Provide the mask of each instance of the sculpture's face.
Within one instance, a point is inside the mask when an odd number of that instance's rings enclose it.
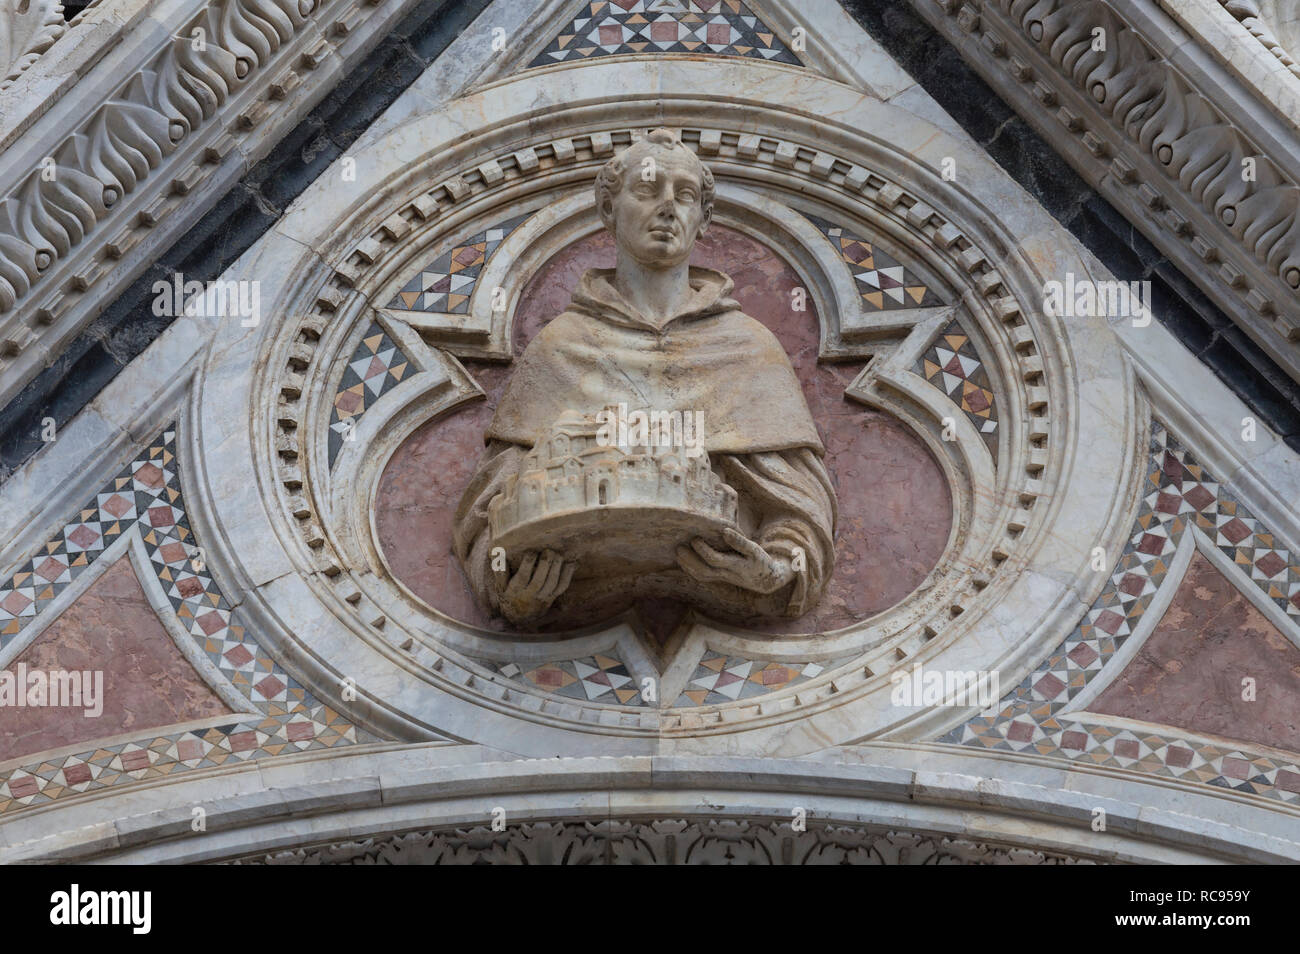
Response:
[[[612,209],[605,210],[606,224],[612,228],[620,249],[643,265],[653,268],[670,268],[688,259],[696,240],[707,226],[700,170],[697,162],[683,150],[656,149],[640,160],[631,161],[624,173],[622,187],[612,201]]]

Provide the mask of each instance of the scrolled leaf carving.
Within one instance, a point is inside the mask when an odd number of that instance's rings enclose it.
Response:
[[[294,37],[318,6],[313,0],[213,0],[181,29],[155,57],[105,102],[83,126],[54,149],[49,162],[28,174],[0,203],[0,312],[8,311],[33,288],[42,273],[84,239],[122,197],[135,191],[183,140],[216,114],[258,69],[265,66],[282,46]],[[39,0],[30,1],[43,9],[57,9],[59,5]],[[23,5],[27,0],[0,0],[0,3]]]
[[[997,0],[997,5],[1074,85],[1087,93],[1127,136],[1185,191],[1290,288],[1300,290],[1300,189],[1205,97],[1145,43],[1108,3],[1094,0]],[[1255,23],[1259,12],[1252,0],[1233,0],[1226,6],[1245,23]]]
[[[815,824],[802,831],[793,831],[789,824],[737,819],[697,820],[662,819],[649,821],[545,822],[521,824],[500,832],[483,827],[405,833],[322,846],[290,850],[239,859],[234,864],[299,865],[351,864],[356,865],[465,865],[472,864],[549,865],[619,864],[624,865],[1019,865],[1092,864],[1092,860],[1068,855],[916,832]]]
[[[46,51],[66,30],[62,4],[54,0],[0,0],[0,55],[3,59],[4,80],[0,82],[0,91],[7,87]]]

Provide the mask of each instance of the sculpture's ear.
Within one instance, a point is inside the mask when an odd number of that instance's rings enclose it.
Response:
[[[711,224],[713,207],[711,203],[703,211],[701,224],[697,232],[697,239],[703,237],[709,226]]]
[[[598,201],[598,207],[597,211],[604,226],[611,234],[615,233],[615,223],[613,203],[613,198],[610,193],[605,192]]]

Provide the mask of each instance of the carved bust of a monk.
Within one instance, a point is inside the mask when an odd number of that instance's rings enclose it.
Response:
[[[718,271],[688,265],[694,245],[710,224],[714,194],[713,174],[668,130],[659,128],[609,161],[599,173],[595,187],[599,215],[618,243],[615,269],[589,269],[580,280],[567,310],[544,326],[521,356],[484,437],[488,447],[459,504],[454,526],[454,547],[475,594],[491,611],[520,626],[590,621],[648,597],[674,597],[725,617],[800,616],[817,602],[833,569],[836,497],[823,460],[824,450],[788,357],[774,335],[729,297],[733,280]],[[689,537],[667,551],[673,564],[627,574],[603,571],[598,540],[584,546],[581,560],[549,544],[509,555],[494,547],[490,514],[494,498],[514,488],[526,457],[561,421],[619,406],[695,414],[709,468],[735,493],[735,522],[708,538]]]

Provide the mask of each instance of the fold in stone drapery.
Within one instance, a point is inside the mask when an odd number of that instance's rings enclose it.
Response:
[[[488,505],[495,496],[504,491],[508,478],[517,473],[528,448],[504,441],[494,440],[489,445],[460,501],[453,523],[453,547],[475,595],[495,616],[500,613],[500,596],[491,567],[491,533],[488,518]]]
[[[590,269],[582,276],[566,310],[543,327],[520,356],[485,436],[489,447],[461,501],[455,518],[454,546],[474,593],[494,613],[500,613],[501,595],[492,569],[488,505],[518,469],[523,456],[566,414],[593,415],[607,407],[693,414],[702,424],[700,437],[714,472],[738,494],[738,529],[768,552],[796,563],[796,578],[776,593],[759,594],[725,582],[699,582],[674,565],[618,580],[579,566],[570,586],[543,618],[578,626],[621,610],[640,598],[676,598],[732,618],[800,616],[818,601],[833,570],[836,494],[822,459],[823,445],[786,351],[769,329],[742,311],[731,295],[733,281],[721,272],[692,266],[688,277],[690,293],[678,312],[662,323],[650,322],[621,296],[611,269]]]
[[[820,455],[808,448],[796,448],[791,450],[719,457],[714,468],[736,492],[746,508],[759,510],[763,518],[751,529],[744,526],[746,515],[742,509],[742,529],[770,553],[793,559],[797,549],[803,551],[805,567],[797,572],[781,614],[793,617],[801,615],[818,602],[834,564],[834,535],[837,518],[837,501],[831,478]]]
[[[628,410],[680,411],[703,415],[703,445],[709,455],[753,453],[807,446],[820,452],[824,449],[787,354],[775,336],[728,297],[733,282],[724,274],[704,268],[690,269],[691,294],[682,311],[660,327],[648,322],[618,294],[610,279],[610,270],[591,269],[582,276],[568,309],[545,325],[519,359],[486,436],[528,446],[541,438],[565,412],[594,414],[607,407],[626,403]]]

